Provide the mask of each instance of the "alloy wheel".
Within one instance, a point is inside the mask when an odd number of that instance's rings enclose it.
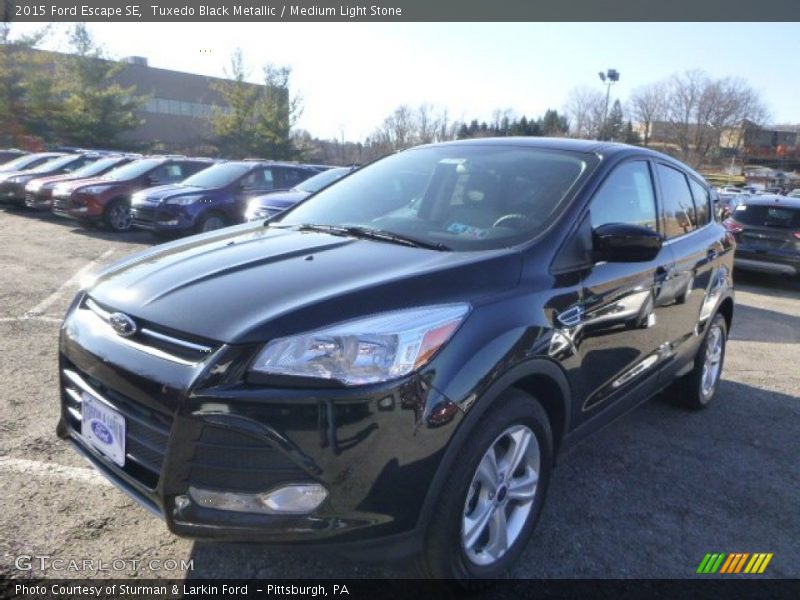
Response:
[[[707,397],[711,395],[719,378],[721,367],[723,348],[723,334],[720,326],[714,326],[708,333],[701,382],[701,391],[703,396]]]
[[[127,206],[122,203],[117,203],[109,209],[109,221],[113,229],[119,231],[124,231],[130,228],[132,224],[132,215]]]
[[[532,510],[539,478],[541,457],[538,440],[532,430],[524,425],[514,425],[499,435],[487,450],[478,465],[468,489],[462,524],[462,544],[468,559],[476,565],[485,566],[490,565],[501,559],[518,538]]]

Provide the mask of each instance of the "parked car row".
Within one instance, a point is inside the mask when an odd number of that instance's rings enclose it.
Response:
[[[346,174],[352,169],[255,159],[233,161],[172,155],[158,156],[78,150],[69,152],[46,152],[21,155],[0,166],[0,201],[13,206],[48,212],[77,221],[87,226],[102,225],[115,233],[137,228],[148,230],[158,235],[209,231],[248,220],[276,214]],[[308,186],[300,186],[311,178],[316,179]]]

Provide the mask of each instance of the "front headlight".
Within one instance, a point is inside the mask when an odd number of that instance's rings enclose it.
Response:
[[[256,199],[252,199],[248,202],[245,214],[245,219],[248,221],[255,219],[259,210],[261,207],[261,203]]]
[[[201,195],[190,195],[188,196],[181,196],[169,198],[165,200],[165,204],[172,205],[178,205],[183,206],[192,204],[201,200]]]
[[[53,190],[53,196],[63,196],[68,195],[71,191],[71,184],[57,184]]]
[[[43,186],[44,182],[36,180],[28,182],[25,188],[27,192],[35,193],[39,191]]]
[[[362,385],[382,382],[402,377],[425,365],[442,346],[451,338],[470,310],[469,304],[452,304],[394,311],[354,320],[300,335],[273,340],[267,344],[254,361],[250,370],[265,374],[336,380],[348,385]]]
[[[20,176],[16,176],[12,177],[7,180],[10,183],[17,184],[21,184],[25,183],[33,178],[32,176],[26,176],[22,175]]]
[[[94,195],[95,194],[99,194],[107,190],[111,186],[107,185],[93,185],[95,186],[90,186],[82,188],[78,190],[81,193]]]
[[[131,197],[131,205],[138,205],[146,203],[146,193],[142,192],[135,192]]]

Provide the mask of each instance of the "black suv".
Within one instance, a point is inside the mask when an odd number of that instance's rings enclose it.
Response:
[[[369,165],[273,219],[241,225],[152,248],[109,267],[77,295],[62,326],[60,343],[61,419],[57,432],[127,493],[161,517],[175,534],[200,538],[337,545],[378,556],[418,553],[424,574],[462,579],[496,577],[520,555],[537,521],[552,474],[555,454],[674,383],[681,401],[692,408],[703,408],[716,394],[733,313],[733,240],[713,217],[709,192],[698,173],[659,153],[623,145],[573,140],[506,138],[424,146],[396,154]]]
[[[737,242],[735,258],[735,266],[743,270],[791,276],[800,276],[800,198],[793,198],[782,196],[757,196],[748,199],[737,206],[723,223],[734,236]]]

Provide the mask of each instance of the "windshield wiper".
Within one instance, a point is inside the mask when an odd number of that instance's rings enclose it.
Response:
[[[313,224],[304,224],[299,226],[299,231],[316,231],[328,233],[334,235],[341,235],[364,239],[371,239],[404,245],[412,247],[422,248],[443,251],[449,251],[452,249],[442,243],[434,242],[429,242],[383,230],[358,226],[319,225]]]

